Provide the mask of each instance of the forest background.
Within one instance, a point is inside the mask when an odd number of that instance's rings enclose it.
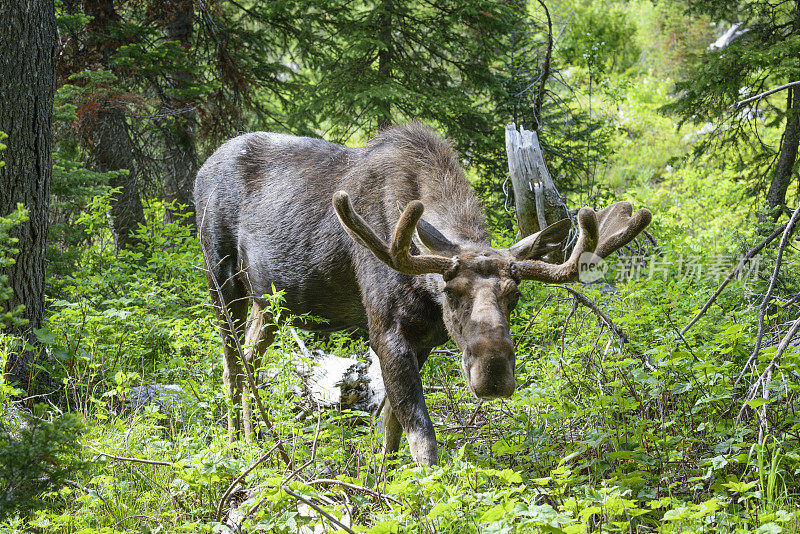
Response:
[[[800,261],[795,230],[799,212],[800,85],[783,86],[800,80],[800,1],[631,1],[167,0],[0,0],[0,130],[5,132],[0,149],[0,242],[3,381],[0,385],[0,524],[1,532],[226,532],[233,523],[247,531],[462,532],[800,532],[800,417],[796,409],[800,387]],[[273,378],[261,394],[266,413],[260,441],[229,443],[224,427],[227,404],[221,385],[221,347],[208,296],[192,204],[192,182],[199,165],[222,141],[242,131],[273,130],[360,146],[382,127],[419,119],[452,139],[485,206],[495,245],[509,245],[516,237],[503,131],[510,121],[538,132],[552,174],[570,208],[629,200],[655,214],[648,235],[612,259],[601,283],[560,287],[528,284],[513,319],[519,389],[511,399],[481,403],[467,393],[452,345],[437,351],[422,374],[440,442],[441,466],[414,467],[405,444],[395,464],[382,457],[377,419],[343,406],[323,411],[305,409],[289,354],[298,348],[285,325],[263,363]],[[364,342],[339,333],[321,340],[299,332],[308,346],[345,357],[367,353]],[[156,384],[180,386],[173,401],[133,409],[132,388]],[[292,453],[291,467],[275,451],[276,441]],[[776,87],[774,93],[735,105]]]

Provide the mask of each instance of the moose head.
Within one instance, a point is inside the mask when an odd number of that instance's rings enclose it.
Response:
[[[510,334],[510,315],[517,304],[520,294],[518,287],[521,282],[527,280],[558,284],[576,281],[582,269],[590,269],[601,260],[633,240],[651,221],[651,211],[642,208],[634,214],[630,202],[619,202],[598,211],[585,207],[577,212],[579,234],[570,256],[564,263],[554,265],[541,260],[550,252],[560,247],[570,231],[571,223],[566,219],[553,224],[541,231],[526,237],[508,248],[498,249],[483,243],[453,243],[429,223],[421,219],[424,209],[422,202],[414,201],[407,204],[394,229],[391,244],[387,245],[354,209],[347,193],[340,190],[333,195],[333,205],[341,223],[349,235],[392,269],[407,275],[441,274],[430,279],[437,292],[448,332],[463,354],[461,366],[469,388],[477,397],[487,399],[511,396],[515,388],[515,353]],[[411,252],[412,241],[421,253],[416,255]]]

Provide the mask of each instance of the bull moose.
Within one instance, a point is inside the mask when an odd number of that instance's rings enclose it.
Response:
[[[572,224],[565,219],[504,249],[490,247],[481,204],[472,192],[452,143],[419,122],[383,130],[363,148],[349,148],[318,139],[263,132],[241,135],[223,144],[198,171],[194,193],[212,300],[221,324],[224,351],[223,380],[234,407],[228,418],[231,435],[239,434],[243,422],[246,437],[250,435],[249,396],[245,373],[232,336],[245,337],[245,365],[253,365],[273,341],[276,329],[266,311],[265,296],[274,288],[284,291],[285,305],[294,315],[308,314],[325,319],[324,323],[303,325],[310,330],[364,329],[379,359],[386,390],[383,445],[385,453],[397,452],[404,431],[417,464],[437,463],[437,441],[423,395],[420,370],[432,349],[452,338],[463,353],[461,365],[469,389],[480,399],[509,397],[515,389],[515,354],[509,327],[510,315],[520,297],[519,284],[525,280],[560,283],[577,280],[580,262],[597,261],[630,242],[652,219],[646,208],[633,213],[630,202],[619,202],[597,212],[587,206],[577,211],[578,238],[568,260],[557,265],[542,260],[565,240]],[[220,316],[223,303],[229,312],[230,326]]]

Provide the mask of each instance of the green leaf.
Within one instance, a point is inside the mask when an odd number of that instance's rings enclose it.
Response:
[[[52,344],[55,340],[57,335],[45,327],[38,329],[34,329],[33,331],[37,338],[40,343],[47,345]]]
[[[745,402],[746,405],[753,409],[757,409],[766,404],[770,403],[771,401],[772,400],[761,398],[755,398]]]
[[[394,534],[399,532],[399,522],[391,520],[393,521],[382,521],[377,523],[373,526],[366,532],[369,534]]]
[[[748,491],[756,485],[756,482],[738,482],[734,481],[723,484],[723,486],[729,489],[734,492],[744,493]]]
[[[712,467],[714,470],[718,470],[724,468],[728,463],[727,459],[720,455],[719,455],[711,459]]]

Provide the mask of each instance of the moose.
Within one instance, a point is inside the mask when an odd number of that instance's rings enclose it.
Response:
[[[363,328],[380,363],[387,396],[383,414],[383,452],[397,452],[404,432],[415,463],[429,465],[437,463],[437,440],[423,394],[420,370],[432,350],[452,338],[462,352],[461,366],[468,388],[480,399],[510,397],[515,389],[515,353],[510,334],[510,316],[520,297],[519,285],[526,280],[563,284],[577,280],[581,265],[593,264],[630,242],[652,219],[646,208],[633,213],[631,203],[619,202],[599,211],[584,206],[577,213],[578,236],[568,260],[558,265],[545,262],[547,255],[561,247],[573,224],[568,220],[560,221],[503,249],[490,247],[481,203],[474,195],[452,144],[433,130],[417,122],[383,130],[363,148],[349,148],[318,139],[263,132],[245,134],[227,141],[207,160],[197,174],[194,194],[211,295],[220,324],[223,341],[223,381],[234,409],[229,410],[228,423],[231,436],[240,435],[243,422],[246,440],[251,434],[248,384],[243,365],[254,366],[274,339],[276,331],[264,297],[274,289],[284,291],[285,306],[295,317],[307,314],[325,319],[322,323],[307,322],[299,326],[312,331]],[[240,359],[236,341],[244,336],[247,352]]]

